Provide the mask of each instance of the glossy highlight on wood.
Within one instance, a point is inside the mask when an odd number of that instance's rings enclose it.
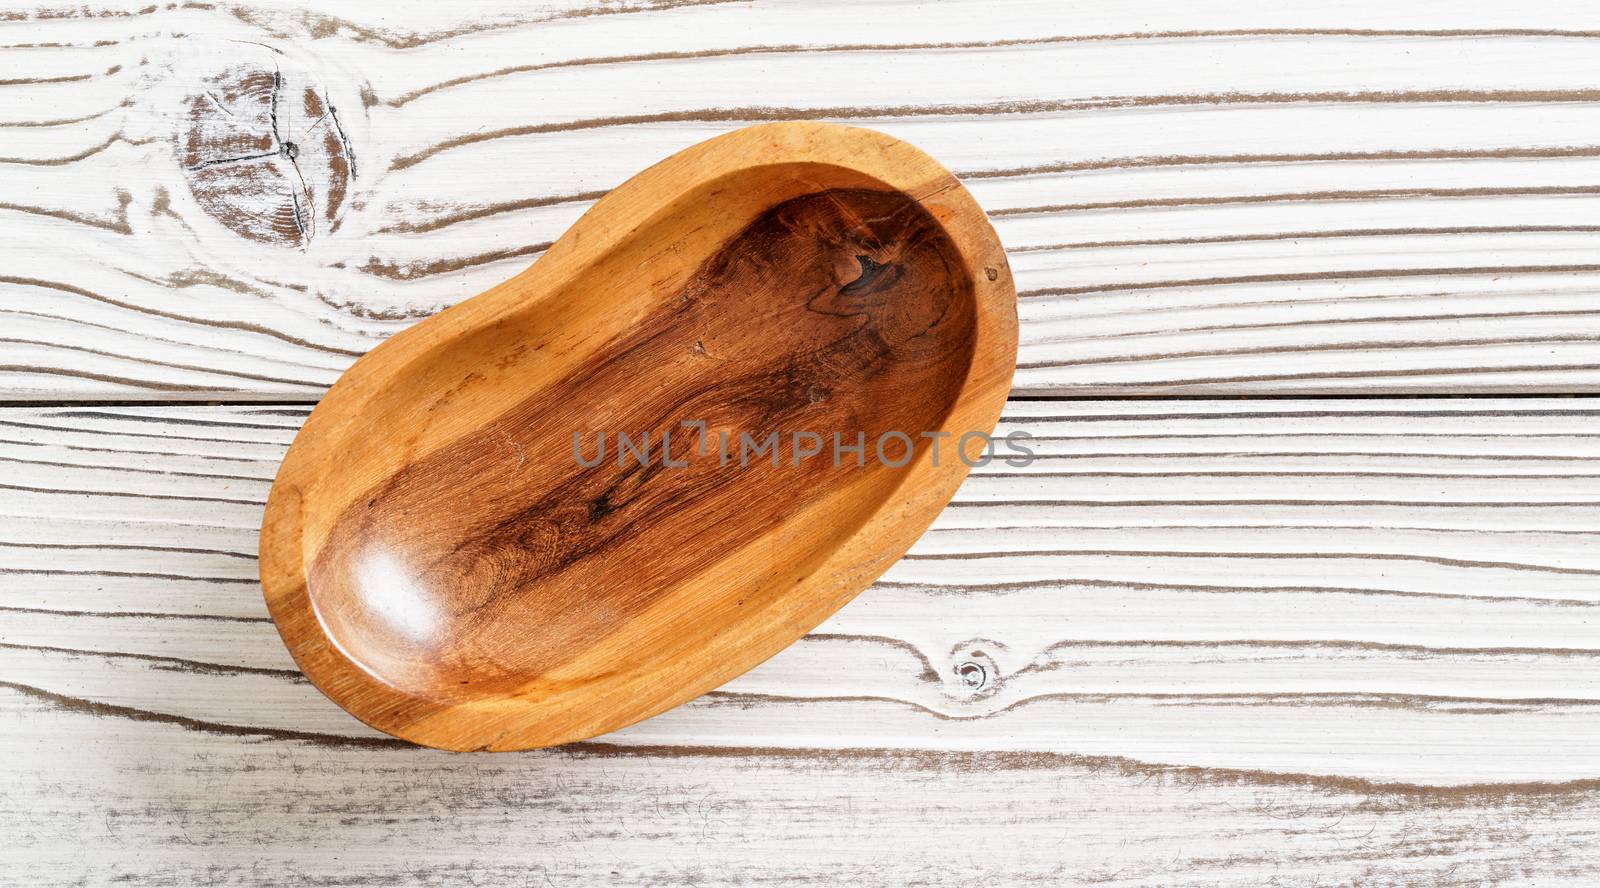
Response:
[[[408,740],[449,749],[518,749],[573,741],[625,726],[711,689],[781,650],[854,596],[901,556],[952,495],[968,469],[949,446],[938,460],[925,433],[989,432],[1009,388],[1016,347],[1015,294],[1002,250],[981,210],[954,178],[916,148],[869,130],[799,122],[750,127],[685,150],[613,190],[523,275],[397,336],[356,363],[313,413],[282,465],[263,520],[261,573],[270,611],[298,664],[321,690],[372,726]],[[796,431],[849,442],[900,432],[913,441],[908,461],[808,459],[721,460],[682,423],[703,421],[710,435],[788,441]],[[573,440],[624,433],[658,443],[651,459],[578,462]]]

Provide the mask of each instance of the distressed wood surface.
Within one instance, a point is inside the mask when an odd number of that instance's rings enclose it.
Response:
[[[960,175],[995,219],[1023,292],[1020,391],[1038,393],[1579,392],[1600,384],[1600,347],[1591,295],[1600,276],[1600,104],[1594,64],[1600,12],[1586,3],[1124,4],[825,2],[656,2],[596,6],[391,4],[344,18],[315,8],[193,3],[14,9],[0,25],[0,202],[8,259],[0,273],[7,397],[311,399],[376,340],[519,271],[603,192],[655,160],[715,133],[766,119],[833,119],[877,127],[926,149]]]
[[[272,474],[306,409],[276,406],[11,408],[0,415],[0,747],[0,818],[9,830],[0,882],[403,884],[775,883],[794,878],[932,884],[1346,884],[1588,883],[1593,880],[1600,692],[1598,398],[1296,401],[1012,402],[1000,429],[1032,431],[1040,457],[1030,468],[981,467],[909,557],[817,631],[763,666],[693,703],[597,741],[555,751],[462,757],[406,747],[357,723],[301,679],[267,619],[255,577],[255,532]]]
[[[639,0],[332,5],[49,1],[0,5],[0,400],[33,403],[0,409],[0,885],[837,885],[1578,885],[1600,879],[1600,633],[1600,397],[1600,375],[1594,292],[1600,281],[1600,7],[1578,2],[1139,3]],[[751,122],[798,117],[870,125],[924,148],[955,171],[992,216],[1022,292],[1018,395],[1001,426],[1041,435],[1036,464],[979,470],[908,558],[819,630],[741,679],[680,709],[587,744],[542,752],[462,757],[397,745],[351,720],[301,679],[267,619],[256,578],[256,531],[272,473],[310,404],[357,357],[394,332],[515,274],[623,178],[679,148]],[[1182,395],[1230,400],[1047,400]]]
[[[1044,750],[1186,765],[1447,784],[1580,780],[1594,775],[1600,676],[1591,610],[1600,604],[1594,460],[1600,401],[1267,402],[1242,411],[1236,402],[1013,402],[1000,428],[1035,433],[1040,459],[1022,471],[997,464],[977,469],[937,524],[881,582],[800,645],[696,704],[610,736],[614,742]],[[241,407],[12,409],[1,422],[0,500],[6,517],[5,675],[40,690],[207,723],[280,732],[375,737],[300,681],[267,620],[255,581],[254,536],[270,475],[304,411]]]

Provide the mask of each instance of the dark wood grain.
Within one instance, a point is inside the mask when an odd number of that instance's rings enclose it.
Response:
[[[297,71],[286,74],[281,63],[271,59],[270,65],[258,62],[234,63],[206,79],[186,101],[187,126],[180,139],[185,180],[202,211],[236,234],[258,242],[303,248],[340,217],[356,167],[335,106]]]
[[[886,432],[910,433],[914,456],[930,446],[919,430],[941,429],[970,362],[975,336],[971,281],[954,244],[922,206],[899,192],[842,190],[794,198],[764,213],[707,259],[686,286],[590,360],[487,424],[382,481],[348,506],[310,570],[310,595],[329,632],[351,658],[398,687],[449,700],[510,691],[617,630],[673,589],[778,528],[789,516],[853,483],[869,484],[885,498],[903,475],[875,458],[833,460],[832,442],[875,442]],[[816,535],[818,547],[827,548],[852,534],[863,517],[840,511]],[[793,432],[816,434],[823,453],[797,458]],[[647,464],[619,447],[619,432],[645,445]],[[750,457],[743,440],[766,442],[777,436],[771,457]],[[572,455],[575,434],[600,464],[586,469]],[[604,280],[595,280],[585,298],[616,300]],[[715,441],[703,443],[685,422],[704,422]],[[786,565],[798,578],[812,569],[802,561]],[[417,614],[433,615],[425,630],[414,621]],[[499,363],[514,362],[524,342]]]

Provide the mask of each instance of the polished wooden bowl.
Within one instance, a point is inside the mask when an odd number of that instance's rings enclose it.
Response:
[[[314,410],[279,468],[262,524],[260,569],[268,608],[295,661],[320,690],[370,726],[420,744],[454,750],[512,750],[577,741],[642,720],[714,688],[779,652],[845,604],[898,559],[943,508],[969,470],[952,443],[965,433],[992,431],[1009,388],[1018,341],[1014,290],[1005,256],[982,209],[952,175],[921,151],[876,131],[818,123],[783,123],[746,128],[691,147],[640,173],[600,200],[526,272],[397,335],[354,363]],[[777,457],[760,451],[775,431]],[[802,458],[815,434],[823,451]]]

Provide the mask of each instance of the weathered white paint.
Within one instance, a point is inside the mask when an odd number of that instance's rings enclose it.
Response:
[[[909,557],[816,632],[763,666],[697,702],[570,751],[458,757],[405,748],[354,721],[299,678],[266,617],[254,576],[254,534],[271,475],[305,407],[15,407],[0,414],[0,706],[4,819],[20,838],[8,851],[34,884],[58,879],[312,883],[505,881],[519,867],[557,884],[600,881],[768,882],[795,876],[929,882],[1253,883],[1269,872],[1304,885],[1329,872],[1428,884],[1482,884],[1512,870],[1589,872],[1600,695],[1598,416],[1596,399],[1301,400],[1297,401],[1020,401],[1009,406],[1001,430],[1030,430],[1041,458],[1027,468],[980,468]],[[949,844],[970,819],[981,837],[960,853]],[[68,848],[75,835],[90,844],[93,869]]]
[[[1576,780],[1594,776],[1593,734],[1600,729],[1600,637],[1589,620],[1600,605],[1595,400],[1429,401],[1136,402],[1014,402],[1001,429],[1032,432],[1039,458],[1024,470],[997,463],[978,469],[930,533],[868,593],[795,648],[699,702],[612,736],[615,744],[1012,750],[1124,757],[1142,762],[1444,784]],[[239,728],[374,737],[300,680],[265,616],[254,579],[254,537],[271,472],[304,410],[243,408],[16,408],[0,419],[0,503],[8,517],[0,674],[44,692]]]
[[[255,579],[255,528],[276,465],[305,405],[0,408],[0,884],[543,885],[639,884],[1592,885],[1600,729],[1600,423],[1596,398],[1385,399],[1384,394],[1596,393],[1600,347],[1593,296],[1600,273],[1600,9],[1584,2],[1244,3],[869,2],[387,3],[358,8],[132,1],[0,8],[0,401],[309,401],[380,339],[521,269],[606,189],[671,151],[745,123],[782,116],[851,120],[912,140],[950,165],[992,214],[1023,291],[1019,395],[1348,394],[1350,400],[1016,400],[1002,426],[1040,435],[1038,463],[979,470],[908,558],[816,633],[713,695],[632,728],[568,750],[465,758],[400,746],[357,724],[299,679],[266,618]],[[199,125],[205,154],[252,187],[207,207],[191,188],[186,135]],[[227,99],[195,118],[229,71],[278,75],[265,103]],[[342,155],[354,161],[346,195],[334,199]],[[289,238],[240,236],[288,220]]]
[[[476,293],[522,268],[601,192],[669,152],[736,126],[773,117],[821,117],[877,126],[925,147],[959,173],[994,216],[1024,292],[1020,391],[1088,394],[1593,390],[1600,378],[1591,293],[1600,267],[1600,97],[1592,73],[1600,16],[1587,4],[1335,4],[1305,9],[1255,2],[1212,9],[1156,2],[1099,8],[1067,3],[830,3],[668,3],[660,11],[409,3],[350,16],[292,7],[117,7],[130,15],[32,17],[3,24],[0,66],[23,74],[0,89],[0,210],[11,260],[0,277],[0,311],[7,313],[6,395],[16,398],[220,397],[261,400],[314,397],[358,354],[413,319]],[[262,145],[223,145],[216,133],[264,134],[260,112],[195,102],[227,71],[282,75],[275,152],[294,142],[298,153],[224,164],[246,227],[283,224],[290,197],[312,210],[338,204],[337,219],[318,219],[298,247],[242,237],[191,191],[187,133],[204,130],[203,164],[254,154]],[[347,195],[332,196],[324,140],[334,123],[356,165]],[[303,106],[307,88],[337,112],[311,117]]]

